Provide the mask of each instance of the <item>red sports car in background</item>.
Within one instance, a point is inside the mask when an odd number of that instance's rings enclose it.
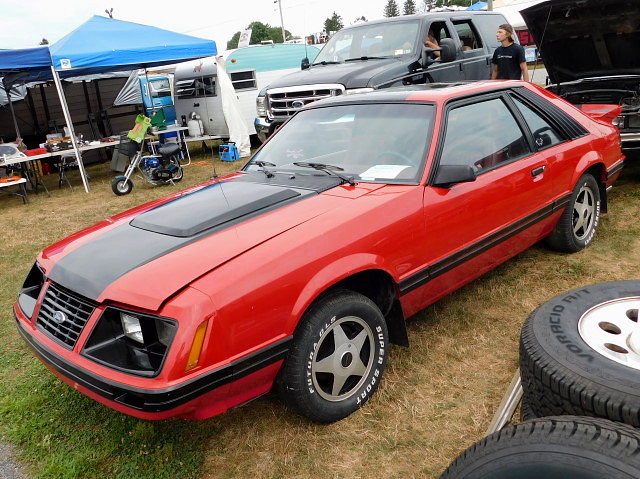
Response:
[[[381,381],[390,343],[408,345],[405,319],[542,239],[555,250],[574,252],[586,247],[594,237],[601,212],[606,211],[606,191],[624,167],[618,132],[611,124],[594,120],[553,94],[526,82],[484,82],[471,84],[433,85],[330,98],[308,106],[291,118],[239,172],[141,206],[92,226],[43,250],[26,279],[14,309],[19,331],[40,359],[63,380],[85,394],[121,412],[150,420],[169,417],[206,418],[275,388],[288,406],[313,421],[332,422],[350,415],[370,398]]]

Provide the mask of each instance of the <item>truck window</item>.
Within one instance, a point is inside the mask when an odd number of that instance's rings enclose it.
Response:
[[[413,54],[419,46],[418,35],[420,24],[418,20],[398,21],[376,24],[365,24],[344,29],[333,35],[315,59],[314,64],[326,62],[334,63],[352,59],[359,59],[363,57],[393,57],[408,54]]]
[[[176,82],[175,88],[176,92],[176,97],[180,99],[203,97],[212,97],[217,96],[216,91],[216,76],[209,76],[207,77],[202,77],[190,79],[187,79]]]
[[[438,44],[440,44],[441,40],[445,38],[452,38],[452,36],[444,22],[435,22],[431,24],[429,29],[433,34],[434,37]],[[423,41],[427,41],[424,38]]]
[[[257,85],[255,75],[255,70],[247,70],[245,71],[238,71],[230,72],[230,77],[235,90],[244,90],[253,89],[257,88]]]
[[[488,46],[491,54],[500,44],[496,38],[496,32],[499,25],[506,22],[506,20],[501,14],[489,13],[484,13],[479,15],[475,15],[473,20],[475,26],[479,32],[486,40],[486,46]]]
[[[470,20],[465,21],[453,21],[454,25],[461,42],[461,46],[463,50],[473,50],[484,47],[483,46],[481,39],[477,33],[476,34],[475,28]]]

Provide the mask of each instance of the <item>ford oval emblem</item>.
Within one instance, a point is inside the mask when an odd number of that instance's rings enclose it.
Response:
[[[292,102],[292,108],[301,108],[305,105],[304,101],[300,100],[296,100]]]
[[[65,313],[61,311],[55,311],[52,320],[58,324],[63,324],[67,319],[67,317]]]

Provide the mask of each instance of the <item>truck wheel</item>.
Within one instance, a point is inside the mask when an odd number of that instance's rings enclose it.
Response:
[[[388,347],[388,333],[384,317],[374,302],[362,295],[348,290],[336,290],[319,299],[304,315],[294,334],[293,346],[280,372],[277,382],[277,390],[284,403],[308,419],[322,423],[329,423],[345,418],[366,403],[377,389],[385,367]]]
[[[509,426],[482,439],[470,447],[454,460],[439,479],[598,479],[607,478],[626,479],[637,478],[640,465],[640,432],[629,426],[600,419],[570,416],[534,419],[514,426]]]
[[[133,182],[129,179],[124,176],[117,176],[112,182],[111,186],[114,193],[119,196],[125,195],[131,192],[133,188]]]
[[[554,230],[546,239],[547,246],[555,251],[571,253],[579,251],[587,247],[592,241],[599,223],[601,203],[600,192],[597,182],[591,174],[586,173],[579,180],[575,186],[568,205],[559,220]]]
[[[596,284],[572,290],[549,300],[534,311],[523,324],[520,341],[520,368],[524,395],[531,410],[537,417],[564,414],[594,416],[640,426],[640,334],[637,323],[640,304],[640,280]]]

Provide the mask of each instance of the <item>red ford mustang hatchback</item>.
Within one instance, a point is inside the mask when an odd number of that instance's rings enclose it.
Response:
[[[145,419],[210,417],[275,388],[285,403],[310,420],[328,423],[349,416],[369,399],[381,381],[390,343],[407,345],[406,318],[542,239],[553,249],[571,253],[587,246],[594,237],[601,212],[606,211],[606,191],[624,167],[617,128],[591,118],[554,95],[526,82],[486,82],[470,84],[434,85],[337,97],[313,103],[297,113],[235,174],[197,186],[107,219],[43,250],[26,279],[14,308],[18,329],[32,350],[55,374],[81,392],[121,412]]]

